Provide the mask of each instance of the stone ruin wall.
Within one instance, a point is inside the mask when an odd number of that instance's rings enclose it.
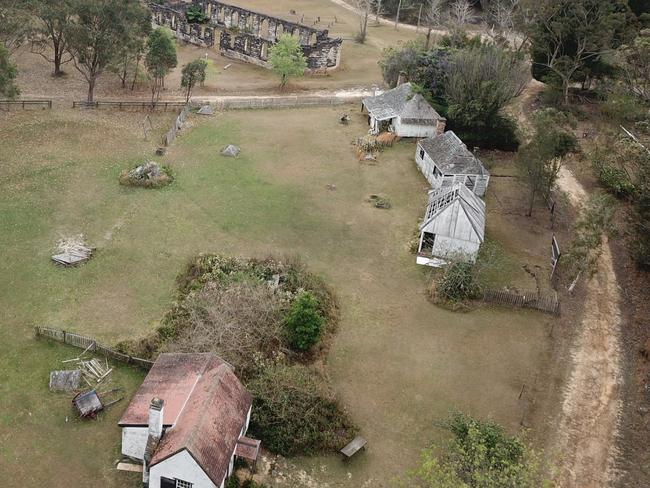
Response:
[[[274,45],[281,34],[288,33],[298,37],[307,61],[309,72],[324,72],[337,68],[340,64],[342,38],[329,38],[328,30],[320,30],[213,0],[195,0],[191,2],[168,2],[166,6],[153,3],[149,5],[153,15],[154,24],[168,27],[175,33],[176,37],[186,42],[204,47],[213,47],[216,42],[216,34],[220,30],[219,45],[220,52],[225,56],[269,68],[268,56],[270,47]],[[198,5],[209,18],[209,22],[201,24],[187,22],[184,9],[191,5]]]

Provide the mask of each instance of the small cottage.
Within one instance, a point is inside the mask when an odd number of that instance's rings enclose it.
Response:
[[[437,267],[444,265],[451,259],[465,261],[474,262],[484,238],[485,220],[485,203],[464,185],[458,182],[451,185],[429,190],[429,201],[423,221],[420,227],[420,236],[416,263]]]
[[[255,462],[259,453],[260,445],[259,441],[245,437],[250,421],[252,398],[236,376],[230,365],[212,353],[202,354],[161,354],[156,361],[119,422],[122,432],[122,454],[143,463],[143,482],[151,488],[223,488],[227,479],[233,472],[235,458],[240,457]]]
[[[434,189],[460,182],[480,197],[484,196],[489,182],[490,174],[480,161],[465,145],[452,130],[439,135],[419,141],[417,145],[415,159],[420,170]]]
[[[394,88],[374,97],[365,98],[362,102],[362,110],[367,111],[371,134],[377,134],[384,130],[390,131],[401,137],[431,137],[444,131],[446,119],[439,115],[433,107],[426,101],[422,95],[415,93],[410,83],[403,83]]]

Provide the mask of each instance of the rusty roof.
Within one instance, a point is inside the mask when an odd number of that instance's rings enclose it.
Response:
[[[192,393],[197,383],[207,369],[216,368],[225,362],[212,353],[202,354],[161,354],[155,362],[118,423],[122,426],[148,426],[149,408],[152,398],[156,397],[164,400],[163,425],[169,427],[176,423],[182,410]]]
[[[252,404],[252,398],[236,376],[229,365],[214,355],[208,366],[192,391],[190,400],[182,411],[175,425],[171,428],[167,429],[151,461],[151,466],[155,465],[183,450],[187,450],[216,486],[220,486],[226,475],[231,457],[244,430],[248,412]]]

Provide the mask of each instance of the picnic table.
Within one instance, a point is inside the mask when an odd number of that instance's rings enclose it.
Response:
[[[339,451],[344,455],[346,459],[350,458],[360,450],[365,448],[367,442],[362,436],[357,436],[348,444]]]

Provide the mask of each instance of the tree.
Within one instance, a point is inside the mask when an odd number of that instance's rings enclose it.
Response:
[[[0,95],[12,99],[19,95],[19,90],[15,82],[17,75],[17,69],[10,59],[10,53],[4,46],[0,44]]]
[[[88,84],[88,102],[93,102],[97,79],[111,63],[134,30],[141,28],[143,21],[150,13],[136,0],[75,0],[74,7],[75,11],[74,22],[70,23],[65,35],[75,68],[83,75]]]
[[[522,176],[529,190],[529,200],[526,215],[531,216],[538,195],[548,197],[557,180],[564,156],[577,149],[577,142],[574,136],[563,129],[561,119],[567,117],[551,108],[538,112],[535,116],[533,121],[535,132],[532,138],[518,153],[517,161],[521,169]]]
[[[427,32],[426,37],[425,50],[428,50],[430,45],[432,31],[443,27],[447,19],[448,13],[445,8],[446,0],[429,0],[424,15],[425,22],[427,26]]]
[[[531,40],[531,55],[533,62],[533,76],[543,81],[556,83],[561,87],[564,103],[569,104],[569,89],[589,63],[598,61],[604,54],[615,46],[625,24],[628,8],[625,0],[530,0],[529,7],[533,17],[533,21],[524,26]]]
[[[356,41],[360,43],[364,43],[366,39],[367,35],[367,30],[369,17],[371,12],[372,0],[356,0],[356,5],[359,16],[359,30],[356,36]]]
[[[501,488],[505,487],[528,488],[539,488],[550,486],[543,476],[543,467],[538,454],[528,446],[522,437],[508,435],[501,426],[491,421],[482,421],[460,413],[455,413],[441,426],[452,433],[452,439],[444,446],[438,446],[425,450],[421,456],[420,465],[409,474],[402,486],[412,488]]]
[[[296,38],[288,34],[283,34],[275,45],[271,47],[269,54],[269,61],[273,70],[280,78],[280,87],[284,89],[290,77],[296,77],[303,76],[307,66],[307,62],[300,45]]]
[[[193,89],[197,82],[202,83],[205,81],[206,75],[206,69],[208,65],[207,61],[201,59],[197,59],[185,65],[182,69],[181,87],[186,88],[186,104],[189,100]]]
[[[286,322],[289,344],[295,349],[301,351],[306,351],[316,344],[320,338],[324,321],[318,307],[318,303],[315,297],[309,292],[302,292],[294,301],[287,316]]]
[[[650,102],[650,29],[646,29],[641,31],[638,37],[631,43],[620,48],[618,53],[619,57],[619,61],[618,65],[622,74],[622,80],[629,91],[646,102]]]
[[[110,66],[110,68],[119,78],[121,82],[122,88],[126,88],[127,79],[131,78],[131,92],[134,89],[140,69],[140,64],[146,52],[146,42],[152,30],[151,23],[149,15],[139,17],[139,24],[137,29],[133,29],[127,32],[127,36]]]
[[[147,52],[145,60],[145,64],[152,79],[152,105],[156,101],[164,84],[164,78],[173,68],[177,66],[177,59],[176,48],[172,34],[167,28],[157,28],[151,32],[147,44]]]
[[[45,59],[53,64],[53,76],[61,76],[63,72],[61,66],[73,59],[67,52],[68,48],[67,44],[66,33],[74,15],[73,0],[33,0],[29,8],[38,21],[38,25],[35,30],[35,35],[32,39],[32,51],[38,53]],[[51,46],[51,58],[48,50]]]

